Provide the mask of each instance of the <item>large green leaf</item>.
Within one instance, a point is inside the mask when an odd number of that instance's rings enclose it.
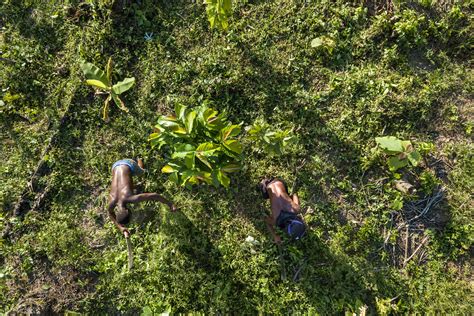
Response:
[[[216,119],[218,112],[212,108],[202,107],[200,112],[199,113],[200,119],[201,119],[203,124],[206,125],[211,121]]]
[[[161,116],[158,120],[158,126],[166,130],[171,131],[175,133],[182,134],[186,134],[186,130],[182,127],[174,116]]]
[[[175,105],[175,113],[178,120],[183,120],[185,116],[185,114],[187,107],[179,103]]]
[[[389,152],[396,153],[403,152],[404,150],[403,146],[402,145],[402,141],[393,136],[386,136],[384,137],[376,137],[375,140],[378,145],[383,149]]]
[[[168,165],[166,165],[161,169],[162,173],[172,173],[178,171],[176,170],[172,167],[173,166]]]
[[[206,129],[214,131],[219,131],[223,126],[226,119],[224,114],[220,114],[215,110],[211,108],[203,107],[202,108],[199,112],[199,118],[202,124]]]
[[[197,176],[196,174],[196,178],[208,184],[212,184],[212,178],[211,173],[207,172],[199,172]]]
[[[408,165],[408,160],[406,159],[400,159],[400,158],[396,156],[393,156],[389,158],[387,162],[390,170],[393,171],[395,171],[399,169]]]
[[[228,138],[237,136],[241,131],[241,125],[229,125],[221,130],[220,132],[222,141],[226,141]]]
[[[109,88],[101,81],[93,79],[89,79],[85,81],[87,82],[86,83],[92,86],[93,86],[106,90]]]
[[[222,172],[220,170],[218,171],[217,172],[217,178],[220,183],[225,187],[228,188],[230,184],[230,178]]]
[[[163,127],[167,127],[172,125],[176,125],[178,124],[175,116],[160,116],[158,120],[158,124]]]
[[[103,111],[103,120],[108,121],[108,116],[109,106],[111,99],[111,95],[109,95],[106,99],[104,104]]]
[[[206,6],[206,10],[208,18],[211,28],[218,27],[224,30],[228,28],[228,17],[231,13],[232,5],[232,0],[205,0]]]
[[[242,153],[242,146],[240,142],[236,140],[229,140],[223,143],[226,148],[235,153],[240,154]]]
[[[131,88],[134,84],[135,82],[135,78],[133,77],[131,78],[126,78],[122,81],[119,82],[114,85],[113,85],[112,89],[115,94],[119,95],[125,92]]]
[[[110,83],[112,82],[111,78],[112,68],[112,59],[113,58],[109,57],[108,62],[106,68],[106,74],[108,82]]]
[[[183,158],[185,158],[189,153],[193,153],[195,152],[195,148],[193,145],[189,144],[180,144],[175,147],[175,151],[172,155],[172,159]]]
[[[190,169],[194,169],[195,167],[195,159],[196,153],[194,151],[190,151],[185,157],[185,166]]]
[[[80,65],[80,66],[87,80],[95,80],[100,81],[106,86],[110,86],[110,83],[108,79],[107,80],[107,75],[100,69],[93,64],[91,63],[84,63]]]
[[[148,141],[158,138],[161,134],[161,132],[159,131],[157,131],[149,135],[148,140]]]
[[[196,155],[199,160],[205,164],[208,168],[212,170],[214,168],[213,167],[207,158],[214,155],[216,151],[220,149],[220,146],[216,144],[207,142],[209,143],[204,143],[199,145],[196,150]]]
[[[197,177],[195,177],[199,175],[199,172],[194,170],[185,170],[182,172],[181,179],[183,185],[184,185],[188,182],[192,183],[190,184],[195,184],[199,182]]]
[[[238,164],[229,164],[225,165],[220,169],[222,172],[229,173],[236,172],[240,170],[241,168],[242,167]]]
[[[117,106],[122,110],[126,112],[130,112],[129,111],[125,106],[124,102],[118,97],[119,96],[111,92],[111,96]]]
[[[189,111],[191,112],[187,113],[185,121],[185,125],[187,133],[190,134],[193,130],[194,125],[196,116],[197,115],[195,111]]]
[[[161,148],[162,145],[164,145],[164,139],[163,135],[156,133],[152,133],[154,134],[151,134],[148,140],[150,141],[152,147],[158,146],[158,148]]]
[[[213,167],[209,161],[206,156],[200,155],[196,155],[201,162],[204,163],[211,171],[213,168]]]
[[[221,147],[217,144],[211,143],[212,142],[207,142],[199,145],[196,149],[197,154],[207,156],[211,156],[214,152],[220,148]]]
[[[179,184],[179,177],[178,172],[174,172],[170,174],[169,179],[176,184]]]
[[[420,162],[422,158],[418,151],[411,151],[407,156],[408,159],[413,166],[417,166],[419,162]]]

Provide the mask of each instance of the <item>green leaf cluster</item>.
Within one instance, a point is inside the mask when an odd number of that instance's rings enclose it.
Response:
[[[376,137],[375,140],[377,144],[383,151],[388,157],[387,162],[389,169],[393,172],[408,165],[417,166],[422,158],[420,153],[416,150],[414,148],[410,140],[401,140],[393,136],[386,136],[384,137]]]
[[[334,40],[330,37],[326,36],[323,36],[315,38],[311,41],[311,47],[316,49],[320,49],[327,52],[330,56],[332,54],[334,49],[336,45]]]
[[[248,127],[248,135],[249,139],[253,141],[257,144],[256,148],[263,151],[265,153],[270,156],[275,156],[282,155],[285,148],[296,139],[292,134],[292,129],[278,130],[273,130],[269,124],[262,119],[257,119],[252,126]]]
[[[164,145],[170,154],[168,163],[162,169],[162,173],[168,173],[172,181],[178,184],[189,186],[202,183],[211,184],[217,187],[221,185],[228,188],[230,181],[228,174],[240,170],[240,164],[242,149],[242,145],[237,138],[241,131],[241,124],[235,125],[227,121],[226,115],[204,104],[196,109],[190,109],[178,103],[175,107],[175,115],[162,116],[158,119],[158,123],[155,127],[155,132],[148,137],[153,147],[162,148]]]
[[[211,27],[212,28],[216,27],[224,30],[228,28],[228,17],[230,16],[232,9],[232,0],[205,0],[207,17]]]
[[[93,64],[91,63],[82,63],[81,68],[86,78],[86,83],[98,89],[105,91],[108,95],[105,101],[103,109],[103,119],[108,121],[108,116],[109,104],[111,100],[123,111],[128,112],[128,108],[126,108],[124,102],[119,97],[119,95],[129,90],[135,84],[135,77],[127,78],[115,84],[112,83],[111,75],[112,73],[112,59],[109,57],[105,72]]]

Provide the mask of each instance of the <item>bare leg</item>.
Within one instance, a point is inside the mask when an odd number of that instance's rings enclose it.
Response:
[[[139,167],[143,169],[144,169],[144,164],[142,159],[140,158],[138,158],[137,161]]]

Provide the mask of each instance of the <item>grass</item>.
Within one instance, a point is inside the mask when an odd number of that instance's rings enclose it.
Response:
[[[228,32],[209,30],[203,5],[184,1],[136,2],[124,1],[44,3],[6,1],[0,5],[0,83],[3,103],[0,114],[3,163],[0,167],[0,222],[12,232],[0,242],[0,311],[105,313],[184,312],[263,314],[311,313],[318,314],[364,313],[469,313],[472,305],[472,190],[474,186],[472,128],[472,7],[467,4],[432,5],[427,2],[389,2],[388,8],[373,0],[363,6],[346,2],[242,1],[235,5]],[[193,107],[208,99],[220,111],[227,111],[232,121],[250,125],[259,117],[280,128],[294,128],[298,140],[279,158],[270,160],[247,144],[244,170],[232,177],[230,190],[201,187],[188,190],[175,187],[160,171],[164,157],[146,142],[159,115],[170,113],[177,102]],[[104,213],[112,163],[122,157],[143,157],[150,173],[137,182],[140,190],[162,192],[174,200],[182,212],[173,215],[156,203],[133,206],[132,240],[135,254],[135,270],[127,271],[126,244]],[[269,207],[258,195],[254,187],[264,175],[278,175],[300,194],[310,232],[299,244],[285,243],[281,250],[273,244],[262,220]],[[390,173],[381,158],[372,153],[375,136],[392,135],[417,142],[428,141],[436,145],[422,166],[399,173],[419,186],[419,196],[403,196],[391,186],[397,175]],[[103,65],[112,56],[117,78],[136,77],[136,84],[123,98],[130,114],[111,106],[109,124],[100,119],[103,99],[86,86],[79,65],[81,60]],[[407,230],[396,228],[406,220],[407,204],[430,196],[433,186],[424,194],[420,176],[424,171],[433,175],[447,192],[442,202]],[[24,218],[16,218],[10,214],[23,192],[26,202]],[[46,163],[32,189],[27,184],[40,159]],[[312,39],[325,36],[333,41],[334,47],[311,47]],[[28,212],[42,192],[47,192],[35,210]],[[399,198],[405,207],[397,211],[392,203]],[[56,135],[48,151],[44,152],[51,136]],[[147,42],[143,35],[153,32],[153,39]],[[406,252],[415,255],[406,264]],[[424,238],[428,241],[415,253]],[[251,235],[256,242],[245,241]]]

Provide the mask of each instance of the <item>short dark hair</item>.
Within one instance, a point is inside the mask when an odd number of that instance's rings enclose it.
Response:
[[[261,194],[264,199],[269,199],[269,196],[267,190],[267,185],[271,180],[267,178],[262,179],[264,180],[259,181],[261,182],[257,185],[257,191]]]
[[[119,205],[118,210],[116,213],[116,219],[119,224],[127,224],[130,222],[131,212],[125,207],[120,207]]]

